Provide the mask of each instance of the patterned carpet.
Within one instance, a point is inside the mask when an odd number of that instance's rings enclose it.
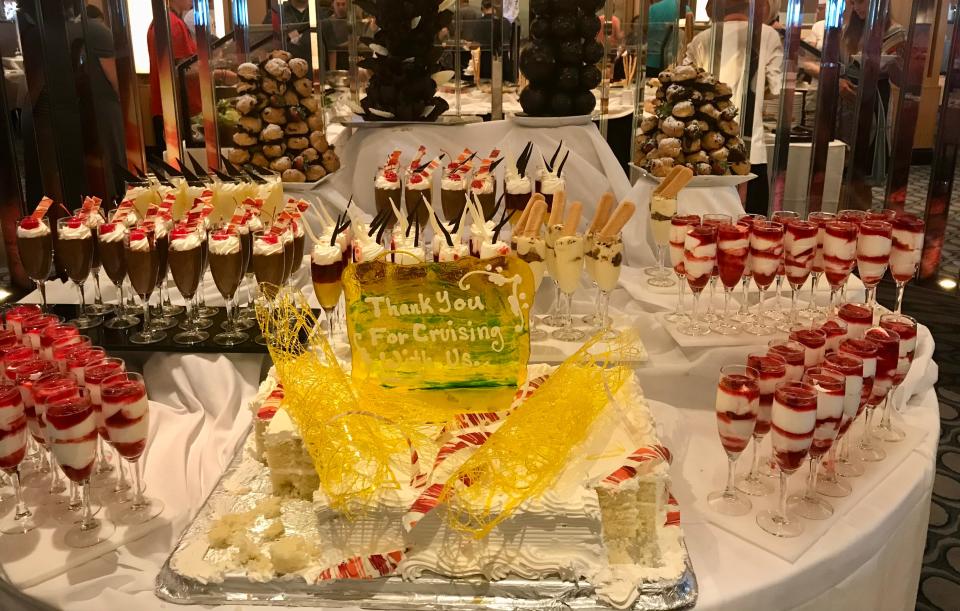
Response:
[[[960,333],[955,314],[960,298],[956,290],[948,292],[938,288],[911,287],[906,291],[904,310],[930,328],[937,344],[934,357],[940,368],[940,377],[937,389],[941,412],[941,432],[936,473],[924,559],[916,607],[918,611],[955,611],[960,609]],[[952,205],[940,273],[957,279],[960,274],[960,181],[955,181]],[[908,210],[923,215],[930,174],[930,166],[914,166],[911,170],[906,206]],[[893,286],[881,286],[880,301],[889,305],[893,303]]]

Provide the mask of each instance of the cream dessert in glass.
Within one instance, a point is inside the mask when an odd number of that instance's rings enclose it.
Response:
[[[897,216],[892,223],[892,245],[889,262],[890,271],[896,283],[897,293],[895,309],[895,313],[901,313],[903,296],[906,284],[915,276],[919,267],[923,249],[925,224],[923,220],[911,214],[904,213]]]
[[[475,154],[466,148],[457,159],[451,162],[444,167],[441,178],[441,206],[445,221],[451,222],[459,218],[463,211],[467,196],[467,189],[470,182],[469,177],[472,166],[471,160]]]
[[[859,412],[864,379],[864,360],[858,356],[839,352],[826,356],[822,368],[843,376],[845,385],[842,414],[838,429],[837,439],[830,449],[826,460],[823,464],[823,472],[817,484],[817,491],[823,495],[833,497],[842,497],[850,495],[853,489],[848,484],[838,477],[837,468],[838,444],[844,440],[847,432]]]
[[[897,389],[904,381],[910,369],[916,351],[918,322],[913,318],[902,314],[891,313],[880,316],[879,326],[896,333],[900,338],[898,363],[896,371],[893,377],[892,387],[888,392],[885,399],[881,421],[874,430],[875,437],[887,442],[895,443],[904,440],[906,436],[903,430],[892,424],[891,417],[893,399]]]
[[[563,321],[562,327],[552,333],[553,338],[563,341],[578,341],[584,338],[585,334],[582,330],[574,328],[571,313],[573,295],[579,287],[583,268],[584,250],[584,239],[582,235],[576,233],[581,213],[581,205],[575,201],[570,207],[561,229],[554,242],[554,265],[556,272],[555,280],[563,298],[561,305],[560,316]]]
[[[664,254],[670,243],[671,218],[677,213],[677,198],[653,193],[650,200],[650,226],[656,247],[657,267],[653,268],[647,268],[646,273],[652,277],[647,279],[647,283],[653,286],[666,287],[672,286],[674,282],[664,264]]]
[[[826,223],[836,218],[836,214],[829,212],[818,211],[809,213],[807,220],[817,225],[817,246],[811,271],[811,279],[810,292],[808,308],[802,313],[809,318],[813,318],[822,314],[826,310],[816,306],[816,291],[821,277],[825,270],[825,265],[823,255],[823,251],[826,234]]]
[[[788,508],[798,515],[807,519],[822,520],[829,518],[834,512],[833,506],[817,495],[819,467],[822,460],[832,447],[837,436],[840,422],[844,413],[845,377],[821,366],[808,369],[802,381],[816,388],[817,396],[816,423],[809,452],[809,470],[804,494],[791,495],[787,502]]]
[[[877,220],[864,220],[859,227],[856,256],[858,273],[867,290],[866,302],[869,307],[875,307],[876,299],[876,289],[886,272],[890,258],[892,243],[892,226],[889,222]]]
[[[778,510],[765,510],[757,514],[756,521],[761,528],[774,536],[783,537],[797,537],[803,532],[803,525],[788,512],[787,501],[787,481],[789,476],[801,467],[808,454],[813,438],[817,417],[817,391],[813,386],[800,382],[784,382],[775,390],[772,414],[772,431],[771,436],[780,479],[780,496]]]
[[[386,164],[377,170],[374,182],[374,188],[376,212],[380,214],[391,209],[390,199],[399,204],[402,196],[402,186],[399,173],[399,167],[401,152],[395,149],[388,159]]]
[[[334,312],[343,291],[343,287],[341,278],[344,266],[339,246],[328,242],[315,244],[311,256],[311,271],[313,288],[318,301],[326,316],[327,321],[328,337],[332,338],[334,321]]]
[[[711,328],[716,332],[724,335],[738,333],[740,329],[740,325],[730,317],[729,304],[733,291],[741,281],[747,267],[749,255],[750,235],[750,228],[742,224],[724,223],[718,227],[717,263],[719,277],[724,289],[724,303],[722,316]]]
[[[50,226],[48,220],[31,215],[23,218],[18,222],[16,231],[17,247],[24,270],[28,277],[34,281],[41,294],[43,310],[47,309],[45,283],[49,274],[53,256],[53,244]]]
[[[837,354],[847,354],[859,357],[863,361],[861,393],[855,420],[862,414],[873,400],[873,388],[875,384],[878,365],[879,345],[872,341],[863,338],[859,339],[846,339],[841,344]],[[848,434],[841,442],[836,463],[836,472],[844,477],[858,477],[863,475],[865,470],[859,455],[854,456],[850,450],[852,442]]]
[[[798,220],[791,220],[785,225],[784,244],[784,270],[787,281],[791,288],[791,306],[788,326],[795,325],[798,321],[797,299],[799,292],[810,276],[816,255],[818,235],[818,226],[813,222]]]
[[[671,220],[669,243],[669,254],[672,268],[678,279],[678,297],[677,306],[674,312],[666,317],[667,322],[677,323],[689,319],[688,315],[683,311],[685,290],[687,285],[685,279],[684,247],[685,237],[690,228],[700,224],[701,219],[700,215],[674,215]]]
[[[227,319],[223,327],[225,331],[214,336],[214,343],[225,346],[233,346],[245,342],[250,337],[237,326],[237,307],[235,296],[242,280],[244,271],[242,247],[239,236],[233,227],[228,228],[209,233],[208,246],[210,267],[214,282],[226,304],[227,312]]]
[[[789,340],[796,342],[804,347],[804,368],[807,369],[820,365],[824,357],[827,338],[825,333],[821,330],[801,325],[795,325],[790,329]]]
[[[873,433],[874,426],[873,415],[877,407],[885,401],[894,383],[899,361],[899,351],[900,337],[896,332],[890,329],[877,326],[867,330],[864,335],[865,340],[872,342],[878,347],[876,371],[874,383],[870,398],[866,406],[865,425],[859,446],[859,452],[862,460],[870,462],[877,462],[886,458],[886,452],[877,441]]]
[[[34,529],[33,515],[23,500],[21,485],[20,466],[27,452],[27,422],[23,402],[18,387],[8,385],[0,387],[0,469],[8,475],[14,489],[14,509],[0,524],[0,533],[11,535],[24,534]]]
[[[201,229],[182,225],[175,228],[171,234],[168,258],[172,277],[186,304],[187,316],[180,326],[184,331],[174,336],[174,341],[179,344],[193,345],[204,341],[210,337],[202,328],[210,326],[209,322],[196,315],[196,295],[200,282],[202,272],[201,253],[204,236]]]
[[[757,220],[752,223],[750,242],[750,263],[753,280],[758,287],[760,293],[755,320],[743,326],[744,331],[752,334],[761,335],[768,334],[772,328],[769,320],[764,314],[764,308],[766,293],[776,277],[783,257],[784,228],[782,224],[764,220]]]
[[[710,327],[699,319],[698,309],[700,296],[712,276],[717,256],[717,226],[702,224],[690,227],[684,238],[684,270],[687,282],[694,298],[694,302],[690,320],[684,324],[678,325],[677,331],[686,335],[698,336],[710,333]]]
[[[726,365],[721,370],[716,394],[715,407],[718,429],[722,446],[726,454],[728,463],[726,485],[722,491],[711,492],[707,498],[708,505],[715,511],[724,515],[737,516],[745,515],[752,509],[752,505],[748,499],[738,494],[738,490],[736,484],[736,461],[749,442],[753,431],[756,418],[760,393],[758,382],[758,372],[752,368],[739,365]]]
[[[838,350],[840,343],[848,337],[848,326],[846,322],[838,317],[832,316],[823,321],[819,328],[826,335],[825,356],[833,353]]]
[[[852,303],[844,303],[838,308],[837,317],[847,324],[847,337],[855,339],[859,339],[863,338],[864,334],[873,324],[873,319],[874,315],[873,310],[864,304]]]
[[[762,496],[772,493],[774,489],[771,483],[760,473],[761,448],[763,440],[770,431],[773,396],[776,386],[786,379],[786,362],[783,357],[773,353],[754,352],[747,356],[747,367],[757,371],[756,381],[758,385],[759,395],[755,418],[755,424],[751,433],[753,451],[750,472],[737,480],[736,487],[741,491],[753,496]]]
[[[515,224],[530,198],[533,192],[533,182],[526,172],[526,159],[522,158],[514,162],[513,160],[507,165],[504,176],[505,206],[510,215],[510,224]]]
[[[845,285],[856,261],[858,228],[856,224],[848,221],[833,220],[827,222],[824,243],[824,259],[825,273],[831,290],[830,301],[831,308],[836,308],[840,291]]]

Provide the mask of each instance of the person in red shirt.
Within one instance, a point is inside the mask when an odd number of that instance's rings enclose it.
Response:
[[[184,22],[178,14],[193,8],[192,0],[168,0],[168,11],[171,42],[175,64],[197,53],[197,46]],[[159,64],[155,42],[154,26],[151,22],[147,35],[148,51],[150,59],[150,78],[151,114],[154,119],[154,125],[161,128],[156,134],[157,140],[162,141],[162,106],[160,90]],[[181,105],[185,101],[188,105],[190,117],[202,112],[199,84],[196,78],[187,79],[187,91],[185,97],[181,91]]]

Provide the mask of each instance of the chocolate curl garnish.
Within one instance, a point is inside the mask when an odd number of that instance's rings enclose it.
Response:
[[[231,177],[238,178],[244,178],[244,172],[230,161],[225,155],[221,154],[221,159],[228,173]]]
[[[496,169],[500,163],[502,163],[504,159],[504,157],[500,156],[502,157],[497,158],[488,169],[488,173],[493,173]]]
[[[333,232],[331,233],[330,246],[335,246],[337,237],[341,231],[341,222],[345,216],[345,212],[337,217],[336,225]]]
[[[376,236],[376,241],[378,244],[382,244],[384,234],[388,226],[388,221],[389,217],[387,216],[382,224],[381,224]]]
[[[440,162],[445,158],[445,153],[442,153],[441,155],[427,163],[422,165],[415,170],[414,170],[413,174],[419,174],[424,173],[428,176],[432,175],[433,171],[440,167]]]
[[[136,164],[132,164],[135,172],[136,172],[137,176],[144,180],[146,180],[148,177],[144,171]]]
[[[465,149],[461,156],[456,160],[457,166],[449,173],[452,174],[462,171],[469,171],[470,167],[469,163],[474,157],[475,159],[477,153],[469,151],[469,149]]]
[[[419,245],[420,233],[420,227],[419,223],[416,223],[415,226],[416,227],[414,237],[414,247],[418,247]]]
[[[561,139],[559,144],[550,161],[547,169],[552,172],[555,164],[563,145],[563,140]]]
[[[417,215],[419,209],[422,204],[419,200],[415,205],[413,210],[408,212],[406,219],[406,226],[405,237],[409,238],[410,231],[413,225],[419,227],[419,223],[414,221]]]
[[[147,182],[146,180],[128,171],[126,167],[119,163],[115,163],[115,171],[126,183],[130,184],[144,186]]]
[[[570,154],[569,150],[565,155],[561,163],[557,172],[557,176],[560,177],[562,174],[563,169],[570,155]]]
[[[193,153],[187,153],[187,156],[193,165],[193,169],[198,178],[201,177],[209,178],[209,174],[192,154]],[[209,180],[204,181],[209,183]]]
[[[508,222],[510,217],[510,213],[508,210],[504,210],[502,217],[495,227],[493,236],[492,243],[497,243],[500,233],[502,229]]]
[[[493,210],[492,210],[489,218],[485,218],[485,220],[492,220],[500,208],[507,192],[503,192],[498,199]]]
[[[521,177],[526,177],[526,169],[533,151],[533,145],[532,141],[528,141],[517,161],[517,169]]]
[[[154,174],[155,177],[161,185],[171,187],[173,187],[173,185],[167,178],[162,169],[157,166],[152,161],[148,160],[148,166]]]
[[[368,237],[372,238],[377,231],[381,224],[384,224],[391,212],[387,210],[381,210],[377,215],[371,222],[367,233]]]

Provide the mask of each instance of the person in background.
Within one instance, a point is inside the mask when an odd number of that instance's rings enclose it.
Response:
[[[190,57],[197,52],[196,44],[185,23],[179,15],[192,8],[192,0],[168,0],[168,13],[172,52],[175,62]],[[156,140],[162,146],[164,135],[163,110],[160,91],[159,58],[156,48],[154,25],[152,22],[147,33],[148,54],[150,59],[150,104]],[[187,103],[190,116],[198,114],[202,111],[198,79],[188,79],[186,92],[180,92],[180,103]]]
[[[674,63],[678,40],[678,23],[681,13],[679,0],[653,0],[648,12],[647,57],[647,76],[655,76],[668,66]],[[635,26],[630,41],[634,46],[639,35]],[[686,14],[686,1],[682,12]]]
[[[480,40],[482,35],[479,22],[482,16],[482,11],[475,6],[470,5],[470,0],[460,0],[461,35],[464,40],[475,41]],[[453,29],[455,25],[451,24],[450,28]]]
[[[810,29],[802,32],[801,39],[817,49],[822,51],[824,38],[825,26],[825,22],[826,0],[819,0],[815,20]]]
[[[740,106],[746,92],[747,108],[752,108],[752,120],[750,125],[744,125],[746,111],[742,106],[739,118],[744,141],[749,141],[751,170],[758,177],[748,182],[745,207],[748,213],[766,214],[769,202],[769,186],[767,172],[767,158],[762,117],[763,99],[778,96],[782,85],[783,48],[779,35],[767,22],[768,3],[763,1],[757,3],[756,10],[761,11],[760,19],[762,27],[756,61],[750,63],[757,69],[750,74],[749,83],[744,83],[744,74],[748,58],[747,30],[749,25],[750,0],[707,0],[707,14],[713,14],[715,9],[724,21],[721,59],[718,80],[732,87],[734,104]],[[685,61],[699,67],[710,66],[711,29],[696,34],[687,47]]]
[[[321,21],[320,28],[322,44],[328,59],[328,70],[349,70],[349,52],[347,47],[350,34],[350,25],[348,21],[348,9],[346,0],[334,0],[332,7],[333,11],[331,15]]]
[[[492,57],[491,57],[494,35],[493,29],[499,27],[502,32],[502,49],[503,75],[509,75],[513,74],[513,63],[511,55],[512,43],[511,39],[513,28],[510,22],[506,18],[501,16],[498,20],[494,19],[492,0],[482,0],[481,7],[482,14],[478,29],[481,34],[476,42],[481,45],[480,70],[482,80],[491,78]]]
[[[305,60],[312,66],[312,56],[309,32],[309,0],[287,0],[277,7],[271,2],[271,11],[267,13],[275,33],[280,33],[282,24],[283,35],[287,38],[286,50],[294,56]],[[318,18],[322,19],[328,16],[328,13],[318,14]]]
[[[848,163],[856,164],[857,174],[866,180],[846,183],[852,190],[849,200],[849,207],[866,210],[872,206],[872,186],[885,185],[889,153],[887,139],[887,114],[889,110],[891,86],[899,81],[900,71],[898,60],[902,46],[906,39],[906,32],[901,25],[892,21],[888,13],[881,46],[880,69],[877,84],[877,101],[870,138],[869,154],[857,153],[854,160],[848,159]],[[859,79],[862,67],[862,51],[870,0],[854,0],[847,6],[840,46],[840,58],[843,69],[839,82],[840,97],[837,115],[837,137],[849,146],[853,145],[857,135],[857,103]],[[820,69],[819,62],[805,61],[800,64],[804,71],[818,78]]]

